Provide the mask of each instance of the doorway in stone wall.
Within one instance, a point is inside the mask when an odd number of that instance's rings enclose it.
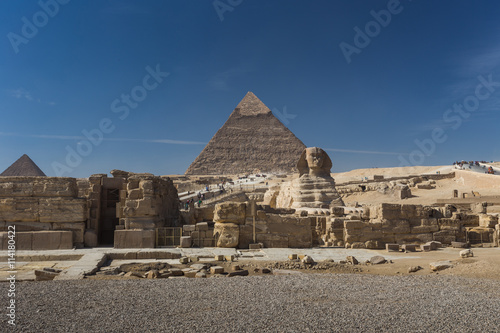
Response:
[[[116,227],[119,223],[116,213],[116,207],[120,200],[120,188],[110,188],[104,187],[102,191],[101,200],[101,210],[100,221],[99,236],[99,240],[100,245],[113,245],[114,241],[114,232]]]

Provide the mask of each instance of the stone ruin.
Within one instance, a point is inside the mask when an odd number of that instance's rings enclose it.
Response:
[[[246,248],[256,244],[267,247],[289,247],[338,246],[352,248],[382,249],[388,244],[423,244],[434,240],[448,245],[455,242],[472,243],[492,243],[498,247],[499,231],[498,216],[487,214],[483,206],[476,205],[458,208],[450,204],[432,206],[384,203],[379,205],[358,207],[345,207],[336,189],[334,180],[329,173],[333,163],[322,149],[314,147],[304,150],[297,164],[299,174],[290,181],[273,186],[262,196],[253,196],[258,200],[250,200],[252,193],[245,193],[246,201],[217,203],[214,208],[206,207],[192,211],[193,223],[204,221],[210,226],[204,233],[212,232],[216,246]],[[410,176],[408,180],[404,179],[390,179],[389,194],[399,199],[405,196],[411,196],[410,186],[433,184],[434,180],[429,178],[443,179],[450,175],[433,175],[425,177]],[[383,177],[378,177],[371,182],[367,182],[365,190],[381,191]],[[342,192],[360,188],[358,184],[343,185]],[[191,240],[185,244],[193,245],[195,241]],[[183,228],[195,228],[195,226],[186,226]]]
[[[380,205],[356,208],[333,207],[331,216],[321,228],[322,238],[326,245],[343,246],[347,248],[361,248],[378,249],[385,248],[385,244],[419,244],[437,240],[443,244],[452,244],[452,242],[489,243],[497,243],[498,217],[480,213],[460,212],[450,205],[443,207],[437,207],[418,205],[394,204],[385,203]]]
[[[494,244],[499,247],[500,229],[497,214],[487,214],[488,203],[481,203],[482,197],[466,198],[453,198],[453,204],[443,203],[430,206],[385,203],[373,206],[345,207],[329,171],[333,165],[327,154],[320,148],[313,147],[304,149],[297,164],[298,173],[291,180],[271,187],[264,193],[262,189],[234,194],[221,202],[181,212],[177,190],[170,178],[112,170],[112,178],[103,173],[80,179],[39,176],[0,176],[0,248],[7,250],[7,227],[15,223],[18,250],[64,249],[112,245],[117,248],[152,248],[158,246],[157,230],[172,227],[183,230],[183,237],[179,236],[182,246],[206,247],[210,246],[243,248],[274,247],[308,248],[316,246],[339,246],[351,248],[381,249],[388,244],[416,244],[437,241],[447,245],[459,242]],[[407,185],[432,185],[432,179],[419,179],[412,177]],[[367,181],[365,190],[379,190],[382,179],[374,179],[372,183]],[[344,184],[339,191],[343,193],[359,188],[359,184]],[[24,162],[25,170],[39,171]],[[393,179],[396,185],[404,179]],[[443,174],[434,177],[449,177]]]
[[[335,206],[331,207],[329,216],[296,214],[295,209],[277,209],[251,202],[230,202],[220,203],[215,206],[213,222],[205,222],[184,226],[185,230],[198,230],[200,224],[206,232],[212,232],[217,247],[251,248],[253,244],[270,248],[308,248],[317,246],[376,249],[385,249],[387,244],[422,244],[434,241],[449,245],[456,242],[465,243],[491,243],[498,247],[499,233],[498,216],[479,213],[461,212],[448,205],[444,207],[435,207],[420,205],[392,204],[382,204],[357,208]],[[185,246],[193,245],[191,238]]]
[[[7,229],[9,225],[16,225],[16,250],[69,249],[75,247],[111,245],[118,247],[155,247],[155,228],[162,227],[179,226],[179,202],[176,189],[170,179],[146,174],[137,174],[114,170],[112,179],[105,174],[99,174],[83,179],[55,177],[0,177],[0,247],[7,250]]]

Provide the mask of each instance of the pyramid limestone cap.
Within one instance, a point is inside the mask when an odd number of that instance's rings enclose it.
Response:
[[[252,92],[248,92],[245,96],[239,103],[235,108],[239,110],[239,114],[243,116],[255,116],[261,114],[267,114],[271,112],[271,110],[256,96]]]

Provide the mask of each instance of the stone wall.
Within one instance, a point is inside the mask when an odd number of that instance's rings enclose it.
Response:
[[[26,250],[71,248],[75,246],[82,247],[84,243],[84,233],[88,216],[88,210],[87,199],[79,197],[79,191],[76,178],[44,177],[0,177],[0,231],[7,231],[7,226],[15,224],[16,230],[24,240],[19,243],[18,250]],[[70,241],[68,241],[68,234],[61,231],[70,231]]]
[[[116,228],[115,237],[115,247],[135,247],[141,242],[133,240],[141,234],[136,230],[143,230],[147,232],[156,228],[180,226],[179,209],[179,202],[177,190],[170,179],[165,177],[160,177],[149,174],[137,174],[121,172],[115,175],[119,175],[124,178],[123,189],[120,193],[120,201],[116,209],[119,224]],[[135,237],[128,237],[122,236],[128,232]],[[121,237],[116,237],[117,233],[120,233]]]
[[[485,214],[472,214],[458,212],[451,206],[437,208],[428,206],[416,205],[382,204],[376,206],[366,207],[349,211],[339,211],[339,208],[332,209],[332,215],[324,230],[322,230],[323,239],[327,245],[332,245],[359,248],[383,248],[388,243],[406,244],[411,243],[423,243],[434,240],[446,244],[456,241],[474,241],[488,243],[493,243],[494,229],[498,222],[498,217]]]
[[[248,248],[250,244],[257,243],[261,243],[265,247],[274,248],[305,248],[313,246],[313,234],[316,221],[314,218],[304,217],[293,214],[296,211],[292,209],[273,209],[268,206],[255,205],[254,203],[250,202],[241,203],[237,202],[226,202],[215,205],[214,214],[214,234],[217,241],[217,246],[222,247],[231,247]],[[254,223],[255,225],[255,242],[254,239]]]
[[[182,235],[191,237],[191,241],[190,246],[197,247],[215,247],[214,226],[214,222],[200,222],[195,224],[189,225],[183,225],[183,231]]]

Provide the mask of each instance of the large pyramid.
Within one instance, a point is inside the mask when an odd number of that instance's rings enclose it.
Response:
[[[257,173],[290,173],[296,170],[296,164],[306,146],[272,114],[271,110],[251,92],[248,92],[231,114],[226,122],[217,132],[203,150],[186,171],[186,175],[244,174]]]
[[[0,176],[26,176],[24,177],[33,176],[46,176],[42,170],[32,161],[28,155],[24,154],[15,162],[2,173],[1,172]]]

